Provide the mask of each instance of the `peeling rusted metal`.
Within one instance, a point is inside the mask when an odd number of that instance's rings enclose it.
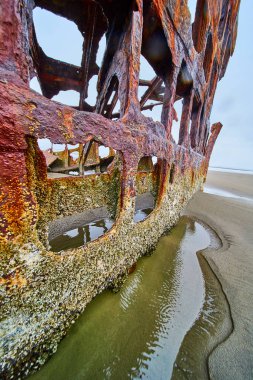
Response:
[[[142,186],[157,192],[156,213],[160,213],[169,201],[175,178],[179,190],[185,176],[188,190],[172,204],[179,209],[204,180],[213,147],[222,126],[219,122],[210,127],[210,116],[217,83],[223,77],[230,57],[234,50],[237,31],[239,0],[198,0],[195,17],[192,21],[186,0],[64,0],[60,1],[42,0],[2,0],[0,6],[0,219],[0,251],[1,261],[7,255],[14,255],[19,248],[32,243],[41,250],[46,248],[46,225],[57,216],[79,211],[80,205],[72,199],[66,200],[66,210],[52,203],[66,190],[66,194],[73,194],[74,189],[88,188],[89,193],[93,186],[100,199],[83,202],[84,210],[108,202],[115,190],[116,219],[114,234],[120,224],[130,226],[135,197]],[[82,61],[80,67],[56,60],[47,56],[39,45],[36,36],[32,13],[36,5],[75,22],[84,37]],[[76,161],[70,158],[68,149],[58,156],[64,161],[65,170],[74,165],[82,175],[84,166],[99,165],[98,146],[103,145],[111,149],[110,156],[116,154],[122,166],[119,186],[114,184],[117,159],[113,160],[108,174],[104,176],[95,175],[88,179],[81,175],[75,178],[71,177],[57,182],[48,179],[46,160],[35,139],[48,138],[52,143],[79,145],[74,151],[79,152],[79,157]],[[22,288],[26,286],[26,280],[18,269],[11,273],[7,262],[1,274],[0,284],[7,284],[9,288],[16,285]],[[50,99],[60,91],[71,89],[80,92],[80,103],[76,108],[63,105]],[[175,142],[171,133],[173,120],[177,118],[173,104],[183,98],[183,110],[180,122],[179,143]],[[139,77],[141,54],[145,57],[157,75],[150,81]],[[87,94],[90,79],[98,73],[96,106],[88,105]],[[157,122],[145,116],[142,112],[162,104],[161,122]],[[101,68],[95,63],[100,40],[105,33],[106,39],[106,48]],[[154,173],[138,173],[138,165],[143,156],[140,167],[147,167],[152,171],[152,155],[159,159]],[[43,96],[31,90],[28,84],[35,75],[41,84]],[[144,85],[148,87],[142,98],[138,100],[138,87]],[[108,194],[102,196],[98,192],[104,188]],[[115,109],[118,100],[120,104],[120,110]],[[106,237],[106,245],[111,241]],[[159,233],[166,228],[161,226]],[[150,100],[156,103],[147,104]]]
[[[228,59],[233,50],[237,27],[238,0],[222,1],[198,0],[195,18],[192,28],[187,1],[130,1],[114,2],[102,0],[93,1],[89,0],[53,2],[47,0],[27,1],[2,1],[1,8],[1,99],[0,103],[1,133],[0,147],[2,163],[1,178],[4,203],[1,213],[4,235],[1,239],[14,239],[16,234],[10,232],[6,235],[9,223],[8,215],[2,211],[8,209],[9,188],[6,183],[6,176],[15,184],[19,200],[16,205],[18,214],[22,214],[21,205],[28,196],[20,196],[22,186],[29,195],[30,189],[24,178],[26,170],[25,157],[26,147],[25,136],[33,136],[37,138],[48,137],[53,142],[61,143],[84,144],[93,139],[121,152],[128,163],[128,170],[134,169],[141,156],[155,155],[170,162],[174,161],[173,152],[177,149],[171,136],[171,127],[174,116],[174,101],[180,98],[184,99],[179,142],[181,151],[191,149],[202,156],[207,166],[215,138],[220,128],[214,128],[210,136],[209,123],[212,102],[219,77],[223,76]],[[39,6],[74,21],[84,36],[82,65],[78,67],[48,58],[38,44],[32,19],[33,6]],[[139,83],[140,54],[144,55],[158,76],[151,81],[145,81],[148,89],[139,102],[137,94]],[[74,89],[80,92],[80,111],[46,100],[61,91],[60,90]],[[140,110],[152,108],[144,105],[148,99],[163,102],[162,123],[155,122],[143,116]],[[91,77],[99,73],[98,87],[99,91],[94,113],[86,113],[81,110],[93,110],[86,102],[88,84]],[[99,41],[105,32],[107,40],[107,45],[102,65],[99,69],[96,63],[96,57]],[[29,89],[29,80],[36,74],[41,84],[44,98]],[[120,102],[120,114],[112,114],[118,98]],[[108,102],[113,89],[116,93],[110,105]],[[18,175],[13,167],[19,162]],[[113,121],[109,118],[118,116],[119,120]]]

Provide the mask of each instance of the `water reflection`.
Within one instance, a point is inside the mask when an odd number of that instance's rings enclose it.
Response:
[[[79,227],[66,232],[60,235],[53,239],[49,242],[52,251],[57,252],[68,249],[72,248],[76,248],[85,244],[90,241],[92,241],[105,234],[112,226],[114,222],[110,219],[106,218],[105,219],[101,219],[90,223],[83,226],[84,227]]]
[[[196,255],[196,251],[209,245],[210,241],[209,235],[202,225],[188,218],[184,217],[169,234],[161,238],[152,256],[140,259],[134,273],[129,276],[121,291],[116,294],[106,291],[91,303],[70,331],[68,335],[61,343],[57,352],[47,364],[36,374],[31,376],[31,380],[114,379],[170,379],[174,362],[185,334],[189,330],[200,313],[204,300],[204,283],[203,278]]]
[[[60,252],[61,250],[65,250],[82,246],[89,242],[94,240],[105,234],[109,230],[110,230],[114,222],[112,219],[107,218],[98,220],[77,228],[68,231],[56,237],[49,241],[51,251],[56,252]],[[154,210],[151,208],[137,210],[134,216],[134,222],[139,222],[147,218],[147,216]]]
[[[154,210],[151,208],[144,208],[146,209],[141,209],[136,211],[134,217],[134,222],[136,223],[141,221],[147,218],[147,216]]]

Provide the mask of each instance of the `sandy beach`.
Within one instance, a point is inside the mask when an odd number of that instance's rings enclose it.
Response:
[[[222,246],[219,250],[206,252],[205,257],[220,283],[229,307],[228,318],[231,318],[232,330],[221,339],[208,358],[208,370],[211,379],[253,379],[253,373],[253,256],[253,175],[247,174],[210,171],[209,171],[204,192],[198,192],[190,202],[187,208],[187,213],[195,216],[204,221],[214,229],[222,240]]]

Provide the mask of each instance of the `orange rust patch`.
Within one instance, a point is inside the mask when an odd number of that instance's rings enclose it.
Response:
[[[27,279],[20,274],[18,270],[16,270],[11,273],[7,275],[0,278],[0,285],[5,285],[7,289],[9,289],[13,287],[19,287],[19,288],[23,287],[27,285]]]

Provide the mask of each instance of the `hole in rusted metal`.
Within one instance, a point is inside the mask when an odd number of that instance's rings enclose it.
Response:
[[[152,67],[145,58],[141,55],[140,65],[140,69],[138,94],[140,103],[140,107],[142,112],[145,116],[152,117],[156,121],[161,121],[161,115],[164,96],[165,87],[163,82],[156,74]]]
[[[191,148],[195,149],[198,143],[198,136],[199,130],[200,120],[202,109],[202,104],[199,99],[195,96],[193,100],[193,103],[191,117],[190,137],[190,142]]]
[[[146,172],[148,173],[153,171],[153,164],[152,157],[150,156],[145,156],[141,158],[138,164],[138,172]]]
[[[183,58],[179,74],[178,75],[176,89],[176,99],[174,105],[174,114],[171,132],[171,134],[175,142],[181,145],[188,146],[189,144],[189,127],[192,109],[193,95],[193,79],[185,60]]]
[[[183,101],[180,99],[174,103],[174,116],[172,124],[171,133],[173,139],[175,143],[178,143],[179,137],[180,124],[182,115],[183,105]]]
[[[61,91],[56,95],[52,97],[52,101],[53,100],[62,104],[67,105],[73,107],[78,107],[79,103],[80,94],[76,91],[72,90],[69,90],[65,91]]]
[[[104,34],[99,43],[99,45],[96,57],[96,62],[99,67],[103,66],[102,65],[103,60],[105,51],[106,51],[106,37]]]
[[[40,209],[38,217],[37,226],[38,235],[41,242],[48,248],[48,224],[54,221],[55,227],[49,226],[49,241],[62,232],[72,231],[77,228],[87,228],[88,223],[92,229],[91,234],[96,233],[90,240],[98,238],[102,233],[97,234],[99,228],[98,224],[104,223],[103,219],[110,219],[111,226],[114,222],[118,210],[121,187],[121,154],[113,149],[104,146],[95,141],[91,141],[86,144],[52,144],[48,138],[41,139],[27,138],[28,148],[27,159],[30,163],[27,175],[33,179],[34,192]],[[50,183],[46,177],[47,167],[49,171]],[[91,170],[95,172],[93,176],[87,176]],[[47,148],[42,152],[39,148]],[[109,227],[102,232],[108,231]]]
[[[115,220],[108,211],[107,207],[100,207],[92,210],[89,210],[59,219],[52,221],[49,225],[49,236],[48,234],[49,248],[51,251],[58,252],[83,246],[90,242],[91,242],[100,238],[109,231],[113,227]]]
[[[195,17],[197,2],[197,0],[188,0],[187,4],[188,6],[189,11],[190,11],[192,23],[194,21]]]
[[[153,68],[156,73],[159,77],[165,81],[168,75],[168,73],[172,68],[172,56],[164,31],[161,21],[158,16],[153,6],[152,2],[148,1],[143,3],[143,25],[142,48],[142,54]]]
[[[193,85],[193,79],[191,74],[184,59],[183,59],[180,70],[177,80],[176,92],[177,96],[184,97],[189,94],[190,91]]]
[[[159,183],[159,175],[158,158],[155,156],[144,156],[139,160],[136,181],[136,200],[134,221],[137,222],[144,220],[150,215],[154,208],[157,198]]]
[[[102,145],[100,145],[99,148],[99,157],[101,158],[105,158],[109,156],[110,154],[110,148],[108,147],[106,147]]]
[[[91,141],[85,144],[78,144],[74,145],[68,144],[54,144],[48,139],[39,139],[38,144],[44,155],[46,160],[47,169],[49,178],[54,178],[70,176],[86,176],[92,174],[96,174],[108,172],[112,172],[114,169],[114,159],[117,153],[114,149],[104,146],[95,141]]]
[[[80,144],[79,148],[80,150],[80,155],[78,164],[79,168],[79,175],[87,175],[96,173],[100,173],[100,166],[99,149],[99,145],[96,141],[91,141],[85,144]]]
[[[29,85],[31,89],[37,92],[42,95],[42,93],[41,86],[37,77],[35,75],[30,81]]]
[[[152,156],[152,161],[153,165],[156,165],[158,161],[158,158],[156,156]]]
[[[107,90],[102,97],[99,97],[97,102],[96,109],[97,112],[102,114],[105,117],[111,119],[119,119],[121,110],[118,91],[119,91],[119,81],[116,75],[114,75],[110,80]],[[98,86],[100,85],[99,83]]]
[[[52,149],[52,144],[50,140],[46,138],[42,138],[44,139],[38,139],[38,144],[39,148],[43,151],[50,149]]]
[[[52,144],[52,142],[50,147],[46,149],[42,149],[42,150],[46,160],[47,169],[49,178],[54,178],[72,175],[76,176],[80,173],[78,171],[79,167],[79,145],[63,144]],[[38,145],[42,148],[46,145],[48,147],[50,140],[46,141],[40,141]]]
[[[88,104],[92,106],[94,106],[96,105],[97,93],[97,82],[98,76],[96,75],[89,80],[88,91],[88,95],[86,99],[85,99]]]
[[[117,153],[114,149],[100,145],[99,148],[100,167],[101,174],[102,173],[106,172],[111,169],[112,169],[113,163],[115,156]]]
[[[33,17],[34,25],[38,42],[45,54],[49,57],[75,65],[80,65],[82,56],[82,50],[83,38],[75,23],[65,18],[55,14],[50,11],[36,7],[33,11]]]

